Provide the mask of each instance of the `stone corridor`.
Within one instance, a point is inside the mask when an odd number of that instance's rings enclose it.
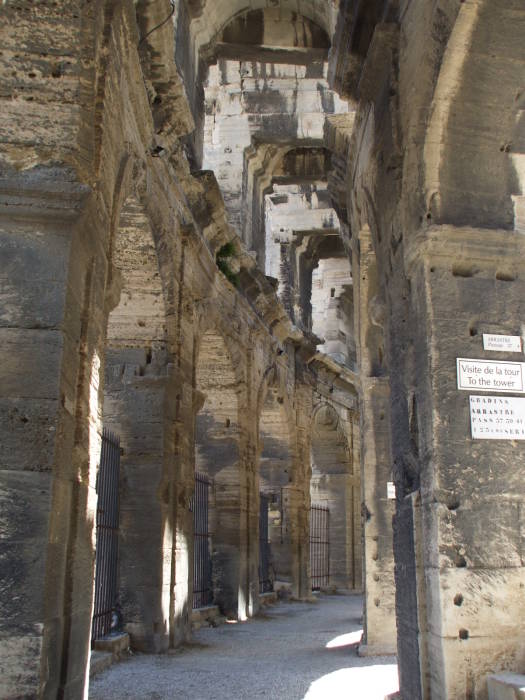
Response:
[[[89,700],[172,700],[246,700],[259,697],[268,700],[383,700],[386,694],[397,690],[398,684],[395,656],[359,658],[356,651],[362,628],[362,597],[358,595],[322,595],[317,603],[297,602],[283,602],[267,608],[258,616],[247,622],[202,628],[195,633],[191,644],[178,649],[172,654],[154,656],[138,654],[95,677],[90,684]]]
[[[525,356],[525,0],[1,0],[0,19],[0,700],[70,700],[136,698],[364,698],[384,697],[383,671],[394,680],[397,654],[401,700],[493,700],[494,676],[525,673]],[[116,639],[125,635],[133,656],[90,685],[90,651]],[[193,612],[210,604],[233,623],[192,634]],[[267,593],[297,599],[259,614]],[[349,595],[309,603],[313,591],[347,591]]]

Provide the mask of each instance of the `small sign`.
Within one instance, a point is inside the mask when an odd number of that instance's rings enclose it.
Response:
[[[471,434],[473,439],[490,439],[525,440],[525,398],[499,396],[491,397],[470,395]]]
[[[520,336],[515,336],[491,334],[483,334],[483,349],[491,351],[518,352],[522,352],[522,340]]]
[[[396,497],[396,491],[394,482],[387,482],[387,499],[395,499]]]
[[[457,375],[458,389],[462,390],[519,393],[525,393],[524,377],[525,373],[524,369],[525,363],[517,362],[508,362],[461,358],[457,358]]]

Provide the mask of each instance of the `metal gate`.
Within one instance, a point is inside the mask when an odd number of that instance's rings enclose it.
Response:
[[[195,489],[192,501],[192,508],[194,516],[194,567],[193,590],[193,609],[211,605],[213,599],[212,580],[212,570],[209,541],[209,493],[210,481],[204,474],[195,473]]]
[[[318,590],[323,586],[329,585],[329,565],[330,553],[329,530],[329,509],[323,506],[313,505],[310,512],[310,552],[311,582],[312,590]]]
[[[269,536],[268,521],[269,497],[260,493],[259,526],[259,593],[265,593],[273,590],[273,585],[270,576],[270,553]]]
[[[100,464],[97,476],[96,547],[95,589],[94,610],[92,628],[92,640],[100,639],[111,631],[112,616],[116,608],[118,561],[119,496],[120,446],[120,438],[104,428],[102,438]]]

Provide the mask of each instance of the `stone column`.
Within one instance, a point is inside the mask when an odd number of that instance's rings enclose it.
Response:
[[[415,324],[417,415],[420,462],[420,492],[408,495],[398,510],[396,561],[401,563],[407,547],[414,552],[408,564],[415,574],[415,587],[397,590],[397,611],[400,618],[408,605],[416,606],[419,616],[417,623],[401,628],[411,652],[402,654],[400,672],[404,688],[414,688],[414,697],[454,700],[487,697],[486,674],[503,669],[522,673],[525,648],[523,632],[523,593],[525,586],[523,545],[525,493],[523,423],[511,422],[510,410],[519,410],[504,403],[508,397],[520,397],[520,393],[486,392],[479,384],[467,392],[457,389],[456,358],[523,362],[523,353],[493,352],[483,349],[482,333],[522,336],[525,292],[525,238],[512,232],[435,226],[414,241],[406,254]],[[482,396],[497,402],[498,413],[491,415],[491,404],[484,404],[488,421],[503,420],[506,428],[516,431],[503,439],[472,439],[469,396]]]
[[[113,349],[107,349],[104,412],[104,424],[121,437],[119,564],[119,598],[125,630],[130,634],[132,648],[149,653],[156,653],[166,650],[169,644],[170,614],[172,575],[171,566],[176,536],[174,530],[172,480],[164,478],[166,405],[170,398],[166,352],[154,353],[146,366],[146,350],[141,348]]]
[[[308,599],[312,594],[310,572],[310,489],[311,467],[311,419],[313,407],[313,392],[302,373],[297,364],[295,370],[296,393],[295,398],[296,403],[297,445],[296,455],[294,500],[297,508],[292,513],[294,525],[293,537],[292,541],[296,555],[296,566],[294,576],[294,593],[297,597]]]
[[[391,460],[389,410],[390,395],[388,370],[383,363],[384,353],[382,304],[378,280],[375,257],[369,230],[365,228],[359,235],[359,249],[354,250],[353,261],[354,297],[356,301],[356,337],[358,341],[358,364],[360,371],[361,492],[362,496],[363,560],[365,603],[364,635],[360,649],[360,655],[395,654],[396,646],[394,566],[392,540],[392,518],[394,511],[394,502],[387,499],[387,483],[391,478],[392,465]]]
[[[0,384],[0,509],[3,523],[2,591],[0,597],[0,681],[3,697],[83,697],[87,680],[93,588],[95,493],[95,479],[99,448],[98,395],[100,359],[97,350],[102,324],[97,309],[103,309],[105,262],[101,248],[96,248],[97,212],[89,212],[90,227],[83,228],[80,213],[88,191],[76,182],[70,171],[41,168],[0,179],[1,206],[0,237],[3,282],[0,318],[2,357],[2,380]]]

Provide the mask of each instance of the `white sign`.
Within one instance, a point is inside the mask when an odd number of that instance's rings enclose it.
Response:
[[[457,375],[458,389],[462,390],[498,392],[525,393],[524,372],[525,363],[484,360],[461,358],[457,358]]]
[[[395,499],[396,497],[396,490],[394,482],[387,482],[387,499]]]
[[[473,439],[492,439],[525,440],[525,398],[497,396],[493,397],[472,395],[470,401],[471,433]]]
[[[522,352],[522,344],[520,336],[497,335],[493,334],[483,334],[483,349],[493,351],[518,352]]]

